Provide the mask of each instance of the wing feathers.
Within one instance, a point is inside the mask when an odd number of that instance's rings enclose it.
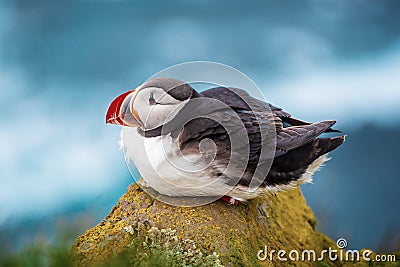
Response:
[[[329,129],[332,125],[336,123],[336,121],[324,121],[311,124],[307,125],[295,126],[284,128],[277,134],[277,147],[276,156],[279,156],[291,150],[299,147],[311,141],[316,138],[322,133]]]
[[[250,147],[247,170],[251,173],[260,164],[266,164],[273,159],[273,163],[270,171],[264,181],[266,185],[272,185],[287,184],[300,178],[306,171],[309,165],[321,156],[327,153],[343,143],[344,136],[329,138],[318,138],[324,132],[340,132],[331,128],[337,121],[331,120],[311,123],[294,118],[288,113],[280,108],[251,97],[244,91],[237,89],[220,87],[201,92],[202,97],[220,100],[233,109],[235,113],[239,116],[245,127],[250,141]],[[222,124],[234,128],[239,126],[231,119],[231,115],[224,110],[220,110],[218,117],[222,125],[212,119],[198,118],[186,123],[180,135],[180,145],[189,151],[196,147],[203,138],[210,138],[218,143],[219,149],[217,155],[221,160],[229,159],[230,139]],[[270,126],[275,124],[276,140],[276,148],[275,155],[263,156],[260,152],[264,142],[261,137],[260,130]],[[243,177],[239,183],[246,186],[249,182],[248,177]],[[266,112],[269,106],[271,113]]]

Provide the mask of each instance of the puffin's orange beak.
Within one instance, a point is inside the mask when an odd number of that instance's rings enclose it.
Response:
[[[137,127],[142,125],[140,118],[136,110],[132,107],[131,102],[135,99],[137,91],[136,90],[132,90],[122,94],[113,100],[108,109],[106,115],[106,123],[132,127]]]

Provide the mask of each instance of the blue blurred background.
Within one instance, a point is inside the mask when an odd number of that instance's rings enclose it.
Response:
[[[76,235],[99,222],[108,212],[132,181],[118,146],[119,128],[105,125],[105,113],[109,103],[117,95],[140,84],[156,72],[171,65],[191,60],[210,60],[230,65],[244,72],[260,86],[269,101],[306,120],[338,119],[337,127],[349,135],[346,143],[332,154],[333,158],[315,177],[314,184],[301,187],[318,220],[318,228],[334,239],[346,237],[350,248],[372,248],[379,251],[400,250],[399,174],[400,122],[400,1],[262,1],[249,3],[244,1],[130,1],[50,1],[0,1],[0,243],[16,250],[24,244],[52,238],[54,232],[67,228],[74,229]]]

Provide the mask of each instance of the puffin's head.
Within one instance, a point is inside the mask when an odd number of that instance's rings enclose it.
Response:
[[[139,127],[143,130],[151,130],[163,125],[172,119],[178,111],[182,109],[185,103],[196,94],[193,88],[189,85],[182,81],[170,78],[156,78],[146,82],[134,90],[129,91],[122,94],[112,101],[108,109],[106,116],[106,123],[110,123],[124,126],[135,127]]]

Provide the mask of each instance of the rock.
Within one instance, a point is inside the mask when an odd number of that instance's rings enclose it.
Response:
[[[114,265],[121,262],[125,265],[144,266],[183,266],[187,265],[196,266],[284,266],[297,263],[291,261],[285,262],[277,260],[277,251],[283,249],[287,251],[296,250],[300,252],[305,249],[310,250],[315,250],[318,258],[322,249],[337,248],[336,243],[324,235],[315,230],[316,220],[311,210],[308,206],[299,188],[286,192],[281,192],[276,195],[264,196],[236,206],[229,205],[221,201],[217,201],[208,205],[196,207],[183,207],[171,206],[154,199],[146,193],[136,184],[132,184],[104,220],[96,226],[77,238],[72,249],[73,260],[77,266],[85,266],[100,263],[106,263]],[[272,262],[267,254],[266,260],[259,260],[257,255],[263,259],[265,246],[269,252],[276,250]],[[342,265],[331,261],[327,258],[318,263],[323,266]]]

